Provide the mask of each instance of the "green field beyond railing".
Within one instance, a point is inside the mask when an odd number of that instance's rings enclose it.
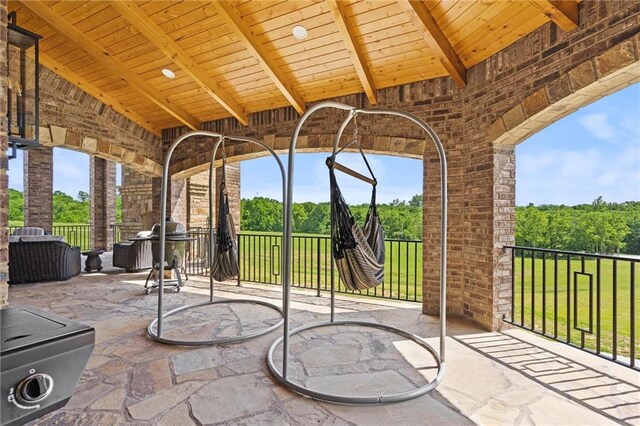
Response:
[[[512,315],[508,322],[551,338],[572,345],[633,368],[640,367],[637,360],[640,350],[636,333],[640,326],[638,315],[638,282],[640,257],[613,256],[519,247],[506,247],[512,251]]]
[[[90,249],[90,224],[74,224],[54,223],[50,235],[63,236],[68,245],[81,247],[81,250],[86,250]],[[18,222],[11,222],[9,228],[9,235],[16,229],[23,226],[23,225]]]
[[[360,292],[348,290],[341,284],[330,250],[330,237],[321,235],[293,235],[292,240],[292,287],[311,289],[317,292],[330,291],[332,274],[336,291],[343,293],[417,302],[422,302],[422,241],[386,240],[385,281],[374,289]],[[282,235],[273,233],[243,232],[238,236],[239,249],[240,281],[281,285],[282,279],[280,268],[280,261],[282,253]],[[197,275],[207,275],[206,261],[207,255],[208,233],[207,229],[193,229],[188,232],[194,240],[188,246],[187,273]]]

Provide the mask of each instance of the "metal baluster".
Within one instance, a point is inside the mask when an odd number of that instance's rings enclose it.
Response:
[[[637,301],[635,297],[635,262],[632,261],[630,265],[630,367],[633,368],[635,367],[635,305]]]
[[[558,254],[554,252],[554,339],[558,339]]]
[[[617,309],[618,305],[617,300],[617,284],[618,286],[617,277],[617,260],[613,259],[613,298],[612,302],[613,306],[613,328],[612,357],[614,361],[617,360]]]
[[[520,325],[524,327],[524,311],[525,289],[525,251],[521,250],[521,287],[521,295],[520,300],[521,304],[520,311]]]
[[[320,289],[321,283],[321,241],[320,237],[316,237],[316,244],[317,250],[316,257],[317,285],[317,297],[320,297],[321,293],[321,287]]]
[[[601,259],[597,257],[596,262],[596,354],[600,354],[601,350]]]
[[[535,272],[535,263],[536,251],[532,249],[531,254],[531,330],[535,330]]]
[[[542,252],[542,333],[546,336],[546,252]]]
[[[567,343],[570,343],[571,339],[571,323],[570,306],[571,306],[570,302],[571,298],[570,299],[571,292],[570,288],[571,280],[570,274],[571,268],[571,256],[567,254],[567,267],[566,282],[567,286],[566,303],[566,314],[567,322],[566,326],[567,338]]]

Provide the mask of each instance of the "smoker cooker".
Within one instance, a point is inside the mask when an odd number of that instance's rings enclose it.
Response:
[[[185,242],[190,240],[187,233],[184,225],[169,218],[166,222],[165,254],[164,259],[167,268],[181,268],[185,253]],[[160,263],[160,223],[153,225],[151,236],[152,244],[153,262],[156,264]]]
[[[163,264],[165,270],[173,270],[176,276],[176,280],[165,281],[165,286],[170,287],[174,287],[178,292],[183,284],[180,272],[183,266],[186,248],[186,242],[193,240],[188,235],[183,224],[175,221],[171,217],[166,220],[165,235],[165,255],[163,260],[160,259],[160,236],[161,228],[160,223],[154,224],[150,237],[152,245],[153,267],[149,274],[145,283],[145,294],[149,294],[151,289],[158,288],[159,284],[158,277]]]
[[[73,321],[30,307],[11,307],[0,311],[0,422],[3,426],[23,424],[64,406],[71,397],[94,348],[95,331],[92,327]]]

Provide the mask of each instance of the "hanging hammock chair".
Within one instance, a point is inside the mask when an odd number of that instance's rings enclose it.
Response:
[[[220,184],[220,189],[218,201],[217,221],[215,250],[212,257],[212,263],[211,274],[216,281],[224,281],[238,276],[239,272],[237,243],[233,218],[230,212],[228,194],[226,190],[226,160],[223,158],[222,173],[222,180]]]
[[[330,171],[330,182],[332,221],[332,252],[338,268],[341,281],[349,290],[364,290],[375,287],[383,282],[385,257],[384,233],[376,207],[376,186],[377,182],[361,149],[360,151],[373,178],[368,178],[335,162],[335,156],[330,158],[326,161]],[[362,229],[357,223],[350,211],[349,207],[343,197],[335,176],[335,169],[372,184],[372,193],[371,200],[364,224]]]

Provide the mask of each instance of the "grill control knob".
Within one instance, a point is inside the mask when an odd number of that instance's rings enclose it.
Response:
[[[35,404],[43,400],[52,393],[54,385],[52,377],[47,374],[37,373],[29,376],[22,380],[17,386],[16,399],[23,404]]]

